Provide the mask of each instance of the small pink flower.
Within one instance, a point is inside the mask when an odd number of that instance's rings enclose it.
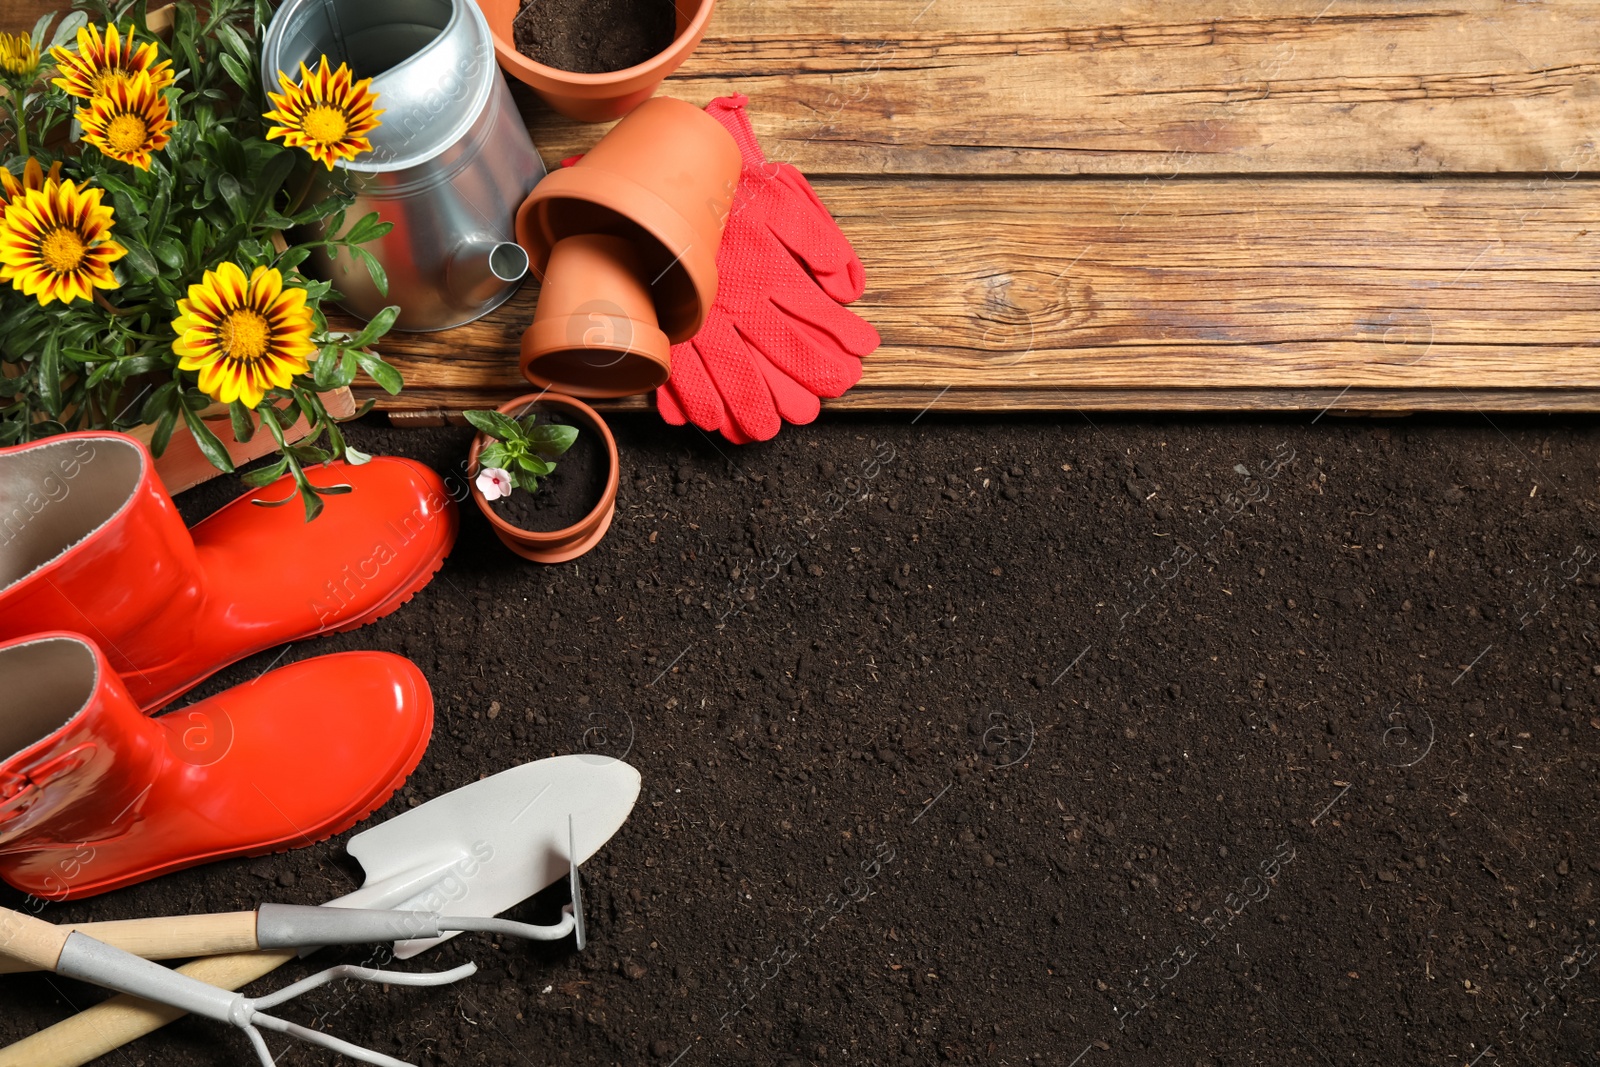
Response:
[[[483,468],[476,479],[476,487],[489,502],[511,495],[513,484],[509,472],[500,468]]]

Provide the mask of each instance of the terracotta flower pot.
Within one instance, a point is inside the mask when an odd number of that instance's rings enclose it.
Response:
[[[673,344],[687,340],[697,333],[717,292],[716,257],[740,171],[741,157],[736,141],[720,123],[692,104],[665,96],[646,101],[626,117],[574,166],[557,169],[539,183],[517,211],[516,234],[540,279],[548,279],[552,248],[566,237],[605,233],[627,239],[633,245],[656,309],[659,326]]]
[[[498,407],[498,411],[514,418],[523,416],[533,407],[553,409],[582,425],[580,432],[595,432],[604,440],[610,468],[600,499],[583,519],[564,529],[546,532],[526,530],[511,524],[496,514],[475,484],[479,455],[489,440],[482,432],[476,435],[471,446],[468,463],[473,498],[503,544],[518,556],[541,563],[560,563],[579,557],[599,543],[613,522],[618,484],[619,458],[614,436],[600,415],[579,399],[555,393],[523,395]]]
[[[670,342],[657,325],[656,312],[633,246],[623,237],[594,234],[565,237],[552,249],[533,324],[522,335],[520,365],[525,378],[539,387],[581,397],[618,397],[652,391],[670,378]]]
[[[512,26],[520,8],[519,0],[477,0],[489,23],[500,67],[529,86],[554,109],[567,117],[587,122],[603,122],[622,117],[651,96],[664,78],[678,68],[703,38],[717,0],[675,0],[675,38],[667,48],[645,62],[618,71],[596,74],[575,73],[541,64],[521,54],[515,47]]]

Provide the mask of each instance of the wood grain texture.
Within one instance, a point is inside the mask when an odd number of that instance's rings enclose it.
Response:
[[[1596,195],[1600,0],[1522,3],[1505,0],[1200,0],[948,1],[722,0],[705,43],[663,90],[697,102],[734,90],[750,93],[756,128],[772,157],[789,159],[811,174],[868,266],[869,292],[858,308],[885,336],[859,387],[830,408],[916,410],[938,395],[940,408],[1318,409],[1339,395],[1350,408],[1600,409],[1594,345],[1600,331],[1593,243]],[[387,411],[431,412],[483,405],[525,390],[513,359],[538,291],[530,286],[487,320],[439,335],[392,335],[383,345],[409,383],[399,399],[368,391]],[[605,129],[560,120],[517,85],[518,101],[548,162],[591,147]],[[49,0],[8,0],[0,23],[28,26]]]
[[[1600,108],[1593,81],[1599,68],[1600,4],[1585,0],[1527,4],[1495,0],[1264,0],[1058,3],[1047,0],[872,0],[868,3],[725,0],[714,17],[707,40],[662,91],[699,103],[736,90],[750,95],[758,133],[770,155],[791,161],[809,174],[1102,175],[1265,173],[1481,173],[1598,170],[1593,135]],[[546,158],[559,158],[592,145],[595,130],[551,117],[523,92],[524,113]]]
[[[1600,0],[1521,3],[1504,0],[1180,0],[1140,3],[1123,0],[869,0],[722,0],[704,42],[662,91],[699,103],[735,91],[750,94],[757,129],[768,152],[814,175],[1107,175],[1263,173],[1471,173],[1600,171],[1592,134],[1599,121]],[[589,148],[604,129],[555,117],[516,82],[519,104],[548,163]],[[8,0],[0,10],[0,28],[23,29],[54,6],[49,0]]]
[[[1466,407],[1456,390],[1520,390],[1518,406],[1541,392],[1600,389],[1600,272],[1589,265],[1600,230],[1600,184],[1593,181],[1357,180],[1260,180],[822,182],[818,188],[869,266],[867,294],[855,309],[880,329],[885,346],[867,360],[862,384],[830,407],[917,407],[948,386],[954,402],[1012,393],[1018,407],[1104,406],[1113,396],[1171,395],[1156,408],[1214,407],[1230,396],[1253,406],[1275,389],[1298,396],[1289,406],[1326,406],[1340,390],[1352,389],[1351,406],[1403,389],[1426,390],[1413,407]],[[379,399],[390,410],[449,410],[508,398],[528,388],[516,370],[517,343],[538,296],[531,283],[500,311],[450,334],[445,355],[433,335],[391,335],[381,347],[411,383],[401,397]]]

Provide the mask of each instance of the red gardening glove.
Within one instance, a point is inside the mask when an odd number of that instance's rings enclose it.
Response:
[[[803,176],[791,165],[766,161],[744,109],[748,97],[737,95],[713,100],[705,110],[728,129],[740,147],[744,163],[717,258],[720,289],[697,336],[672,348],[672,378],[657,391],[657,407],[666,421],[679,426],[689,420],[705,430],[720,430],[733,444],[773,438],[784,421],[801,424],[815,420],[819,411],[818,398],[839,396],[860,380],[861,360],[881,343],[875,328],[839,305],[857,300],[866,288],[863,267],[849,242]]]

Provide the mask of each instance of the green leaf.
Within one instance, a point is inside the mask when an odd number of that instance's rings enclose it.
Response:
[[[280,478],[287,471],[289,461],[286,457],[276,463],[266,467],[244,474],[241,479],[247,484],[258,489],[271,484]]]
[[[537,424],[528,435],[529,444],[534,450],[547,457],[559,456],[567,452],[576,440],[579,434],[578,427],[548,423]]]
[[[373,212],[361,217],[340,240],[350,244],[363,244],[387,235],[393,228],[393,224],[382,221],[378,213]]]
[[[57,337],[52,334],[46,337],[35,373],[35,377],[38,383],[39,398],[47,413],[53,416],[59,416],[62,410],[60,349]]]
[[[57,27],[49,42],[49,47],[57,47],[75,39],[78,30],[87,24],[89,18],[85,12],[75,11],[69,13]],[[40,34],[42,24],[48,20],[48,16],[35,26],[35,32]]]
[[[305,225],[342,212],[348,202],[337,196],[329,196],[305,207],[299,212],[289,217],[295,225]],[[336,228],[330,225],[329,232],[336,232]]]
[[[497,443],[492,443],[480,451],[478,461],[480,468],[505,468],[509,461],[508,454],[504,447]]]
[[[553,472],[555,465],[533,455],[524,455],[518,458],[517,463],[522,470],[538,476],[546,476]]]
[[[195,411],[184,405],[182,409],[183,417],[201,452],[214,467],[226,473],[232,473],[235,469],[231,458],[220,441]]]
[[[175,272],[184,272],[186,265],[186,251],[182,243],[170,235],[164,235],[157,239],[154,249],[154,255]]]
[[[256,424],[253,414],[242,402],[236,400],[229,405],[230,419],[235,440],[241,443],[248,443],[254,435]]]
[[[336,346],[327,346],[322,349],[312,366],[312,375],[313,383],[319,391],[326,391],[349,384],[349,379],[342,377],[343,366],[347,353]]]
[[[521,441],[524,437],[522,429],[515,421],[500,412],[488,410],[470,410],[462,413],[470,424],[490,437],[502,442]]]
[[[387,296],[388,292],[388,281],[386,273],[376,258],[365,249],[357,246],[350,246],[349,250],[355,258],[365,265],[377,290],[380,295]]]
[[[524,470],[519,469],[511,472],[513,480],[519,487],[530,493],[537,491],[539,484],[538,477],[532,473]]]
[[[344,457],[346,461],[352,465],[361,465],[370,462],[373,457],[369,454],[365,453],[346,445],[344,449]]]
[[[375,354],[357,350],[352,350],[359,365],[368,375],[391,395],[399,394],[403,386],[403,380],[398,371]]]
[[[224,47],[234,58],[244,63],[252,62],[251,49],[237,29],[224,21],[217,24],[215,28],[216,35]]]
[[[240,180],[232,173],[224,172],[216,176],[216,185],[218,193],[233,213],[236,220],[243,221],[248,205],[244,195],[244,187]],[[241,168],[245,161],[239,160]]]
[[[252,85],[252,80],[247,68],[233,56],[227,53],[221,53],[216,57],[220,65],[231,80],[247,93],[251,91]]]
[[[127,234],[119,232],[116,236],[127,252],[124,263],[133,268],[136,275],[151,277],[161,273],[157,261],[142,241]],[[119,212],[117,218],[119,223],[123,220],[123,215]]]
[[[150,444],[150,450],[154,456],[159,457],[163,454],[175,429],[177,421],[177,412],[169,409],[163,414],[158,422]]]
[[[401,309],[396,305],[391,305],[380,310],[349,343],[350,347],[360,349],[367,347],[390,331]]]

